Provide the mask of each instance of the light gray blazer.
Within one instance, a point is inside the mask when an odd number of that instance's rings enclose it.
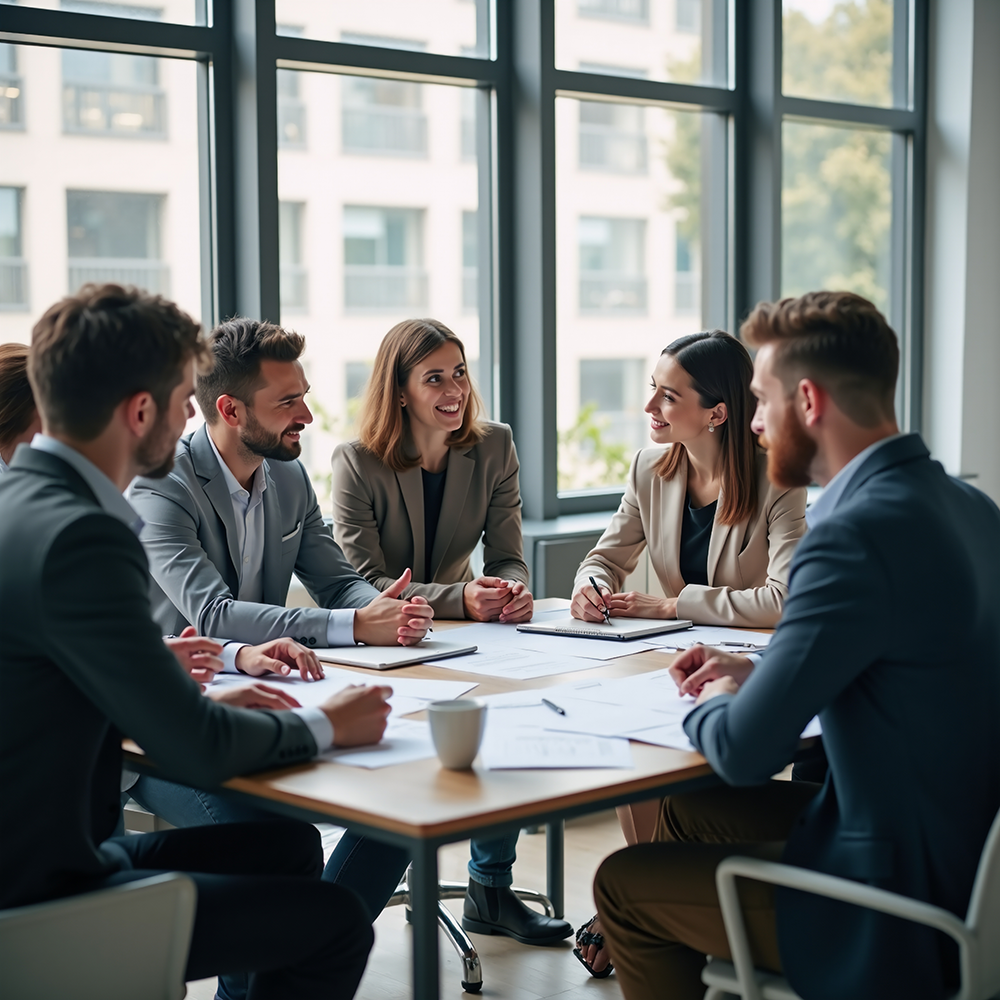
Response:
[[[137,478],[129,499],[146,524],[140,536],[150,563],[152,579],[151,596],[154,617],[165,634],[177,634],[190,623],[201,633],[256,644],[287,635],[308,646],[326,646],[329,616],[324,609],[364,607],[380,593],[360,577],[350,564],[326,527],[305,467],[299,461],[263,463],[268,488],[263,493],[265,533],[263,568],[263,604],[235,600],[239,587],[239,553],[232,502],[226,482],[204,426],[179,441],[173,471],[164,479]],[[284,608],[293,570],[319,607],[315,608]]]
[[[425,542],[422,474],[419,466],[396,473],[356,442],[338,445],[333,456],[334,525],[337,540],[360,573],[379,590],[384,590],[409,566],[413,582],[404,592],[404,597],[423,596],[439,618],[464,619],[463,586],[473,579],[469,557],[482,537],[484,545],[484,575],[528,583],[528,570],[524,561],[517,457],[509,425],[488,422],[489,433],[478,445],[450,451],[441,511],[431,559],[431,579],[425,579]]]

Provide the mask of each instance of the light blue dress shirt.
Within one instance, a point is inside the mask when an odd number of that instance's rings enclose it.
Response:
[[[82,454],[57,439],[36,433],[31,443],[31,448],[54,455],[67,463],[78,473],[93,493],[101,509],[125,523],[138,537],[144,525],[143,521],[110,479]],[[321,752],[333,744],[333,728],[325,713],[317,707],[290,709],[299,715],[309,728]],[[243,644],[229,643],[224,647],[223,654],[229,653],[235,671],[235,653]]]

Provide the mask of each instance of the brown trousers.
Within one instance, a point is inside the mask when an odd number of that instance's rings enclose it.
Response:
[[[727,856],[738,854],[778,861],[793,823],[821,786],[806,782],[773,781],[754,788],[718,788],[664,799],[654,843],[634,845],[607,858],[596,873],[594,892],[604,934],[626,1000],[702,1000],[705,989],[699,978],[707,955],[731,958],[714,883],[716,866]],[[739,890],[755,964],[780,973],[772,888],[762,883],[743,881]]]

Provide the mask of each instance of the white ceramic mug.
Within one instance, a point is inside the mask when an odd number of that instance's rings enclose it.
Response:
[[[484,703],[475,699],[459,699],[433,702],[427,707],[433,743],[442,765],[449,769],[466,769],[470,767],[479,750],[485,728],[486,708]]]

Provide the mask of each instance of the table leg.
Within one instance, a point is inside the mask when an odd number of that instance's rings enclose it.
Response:
[[[564,917],[564,819],[546,824],[547,882],[547,894],[555,911],[554,916],[560,919]]]
[[[438,902],[438,880],[437,847],[420,840],[414,846],[409,892],[412,915],[413,969],[413,1000],[439,1000],[439,967],[437,914]]]

